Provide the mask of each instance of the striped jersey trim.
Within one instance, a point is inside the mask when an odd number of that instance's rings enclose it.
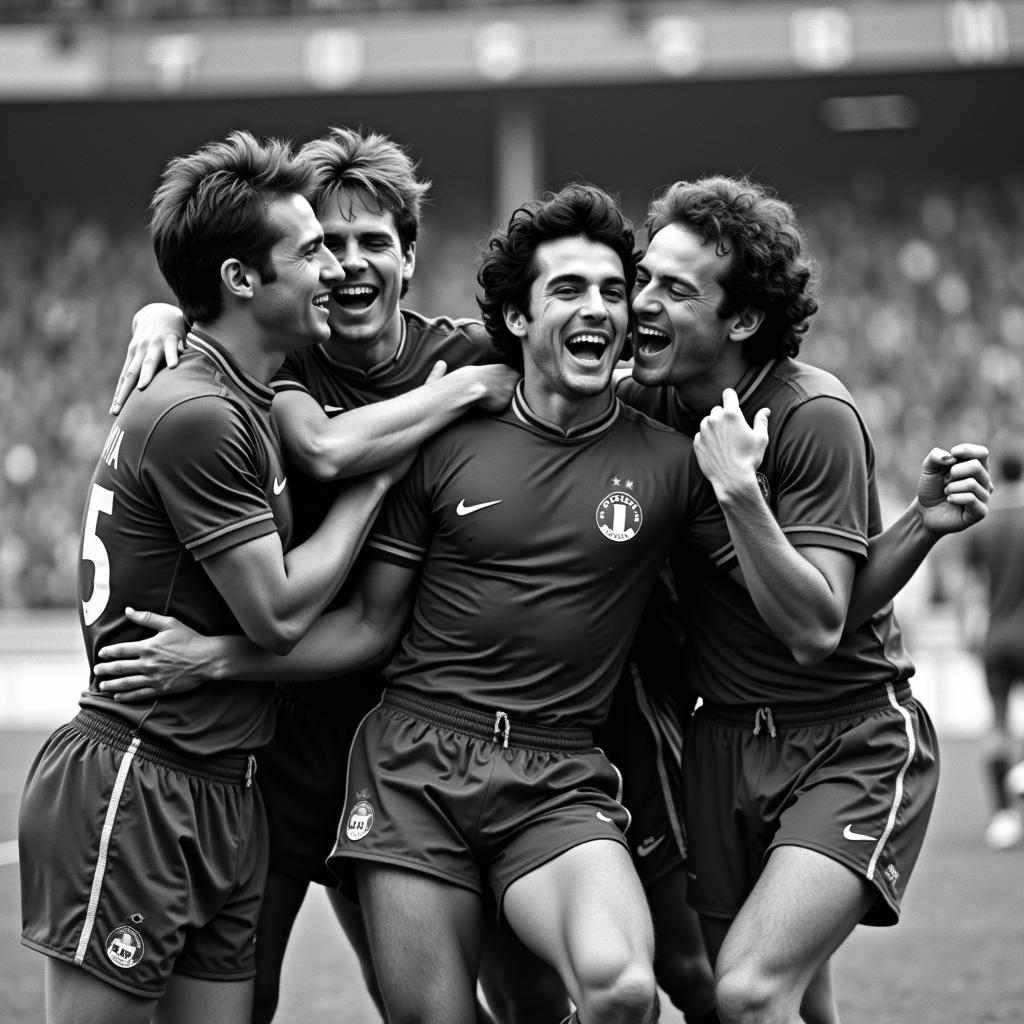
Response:
[[[419,564],[426,558],[427,549],[420,545],[415,545],[392,538],[377,535],[369,537],[365,545],[380,554],[404,563]]]
[[[79,966],[83,963],[95,923],[106,870],[110,840],[119,807],[121,797],[134,756],[141,742],[141,738],[135,737],[122,757],[117,776],[111,794],[101,834],[96,864],[83,928],[73,962]]]
[[[868,548],[867,542],[863,536],[850,530],[822,525],[810,525],[792,524],[781,528],[784,535],[798,534],[805,535],[818,535],[839,538],[854,543],[866,552]],[[714,565],[721,566],[737,558],[734,545],[730,541],[712,553],[710,557]]]
[[[184,547],[188,550],[192,550],[235,531],[269,519],[274,519],[273,511],[268,511],[241,521],[218,529],[195,540],[187,542]]]
[[[187,334],[186,344],[190,347],[198,350],[217,365],[221,372],[233,382],[235,386],[255,403],[269,407],[274,395],[272,388],[241,372],[234,366],[227,355],[212,337],[193,330]]]
[[[511,405],[512,412],[520,421],[539,431],[562,440],[580,440],[596,436],[609,430],[619,417],[623,405],[618,398],[613,398],[610,405],[598,416],[587,422],[573,426],[566,430],[538,417],[528,406],[523,395],[523,383],[521,380],[515,390]]]
[[[905,776],[917,752],[917,742],[910,711],[898,702],[893,685],[886,682],[886,692],[891,707],[903,718],[907,739],[907,755],[897,777],[894,789],[893,800],[885,828],[876,845],[866,871],[866,879],[873,880],[878,860],[886,843],[894,830],[896,820],[903,798]]]

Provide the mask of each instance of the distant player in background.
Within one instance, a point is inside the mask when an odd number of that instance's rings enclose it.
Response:
[[[1010,699],[1014,688],[1024,684],[1024,478],[1024,463],[1020,449],[1000,452],[996,461],[998,486],[987,521],[978,529],[972,530],[966,538],[966,565],[978,586],[968,590],[964,597],[982,601],[988,618],[979,646],[992,713],[992,725],[983,747],[987,783],[994,810],[985,833],[986,843],[995,850],[1009,849],[1024,843],[1024,823],[1018,798],[1024,795],[1024,765],[1010,770],[1024,755],[1021,738],[1013,733],[1010,717]],[[977,608],[960,607],[964,619],[977,617]]]
[[[80,615],[90,666],[103,644],[140,636],[125,606],[160,606],[201,628],[240,630],[262,649],[283,653],[300,638],[344,580],[393,476],[366,476],[333,502],[318,530],[294,547],[288,475],[271,415],[270,379],[289,352],[328,338],[328,294],[344,277],[307,199],[312,176],[285,143],[238,132],[168,164],[152,202],[150,227],[159,266],[192,324],[178,369],[129,402],[114,422],[91,481],[81,540]],[[46,1015],[50,1024],[145,1024],[153,1018],[183,1024],[245,1024],[250,1018],[256,930],[266,871],[266,825],[263,804],[254,785],[254,752],[269,741],[275,724],[270,688],[231,679],[225,687],[193,690],[130,705],[113,701],[90,679],[76,718],[53,734],[35,759],[24,791],[19,822],[24,944],[46,954]]]

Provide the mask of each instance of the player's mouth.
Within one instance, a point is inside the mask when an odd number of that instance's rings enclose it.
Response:
[[[668,334],[659,328],[638,323],[635,334],[636,342],[636,354],[642,357],[655,357],[669,347],[671,340]]]
[[[584,331],[575,333],[566,339],[565,346],[573,357],[581,362],[598,364],[611,344],[611,340],[605,333],[592,331]]]
[[[315,295],[312,301],[314,306],[326,313],[329,309],[331,294],[330,292],[323,292]]]
[[[365,310],[371,306],[380,293],[380,289],[370,284],[352,284],[337,287],[331,291],[331,295],[337,305],[348,311],[357,312]]]

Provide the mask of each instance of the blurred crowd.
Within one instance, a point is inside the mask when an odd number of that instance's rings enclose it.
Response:
[[[804,357],[835,372],[849,385],[874,435],[882,489],[902,506],[913,492],[918,464],[932,444],[1024,434],[1024,199],[1024,178],[985,188],[891,181],[867,175],[821,199],[803,198],[797,206],[819,265],[821,307],[804,342]],[[11,212],[0,218],[0,608],[73,605],[78,535],[87,483],[111,422],[107,411],[129,337],[132,313],[146,301],[169,298],[144,232],[119,229],[64,209],[24,223]],[[429,314],[474,315],[473,262],[487,225],[448,224],[436,210],[429,215],[408,305]]]

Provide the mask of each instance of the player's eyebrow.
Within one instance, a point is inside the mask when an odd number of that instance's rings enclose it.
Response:
[[[592,280],[585,275],[568,272],[549,278],[545,288],[550,289],[565,284],[585,287]],[[620,275],[611,275],[600,280],[600,285],[605,286],[612,284],[626,285],[625,278]]]

